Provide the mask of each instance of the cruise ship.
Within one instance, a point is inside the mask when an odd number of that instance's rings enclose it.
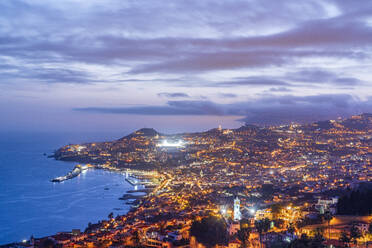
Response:
[[[71,179],[79,175],[83,170],[87,170],[89,168],[86,166],[76,165],[73,170],[66,175],[64,176],[57,177],[53,179],[51,179],[51,182],[62,182],[66,180]]]

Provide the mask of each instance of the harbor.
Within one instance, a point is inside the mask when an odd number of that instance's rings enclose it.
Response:
[[[153,192],[155,188],[159,185],[159,183],[156,178],[156,173],[147,171],[140,171],[127,169],[123,174],[125,177],[125,181],[129,183],[134,188],[131,190],[127,190],[123,196],[118,199],[120,200],[124,200],[126,205],[130,205],[134,208],[138,207],[142,199]]]
[[[154,188],[158,185],[157,183],[153,181],[154,177],[154,172],[138,171],[132,170],[127,170],[125,173],[125,179],[127,182],[133,186],[143,185],[145,188]]]
[[[127,190],[125,194],[118,198],[120,200],[124,200],[126,205],[131,205],[133,209],[138,205],[143,198],[152,193],[159,184],[158,180],[156,179],[157,173],[152,171],[143,171],[127,169],[123,170],[118,170],[109,166],[105,165],[94,165],[88,164],[83,166],[79,164],[74,167],[73,169],[64,176],[57,177],[50,180],[52,182],[57,182],[59,183],[67,180],[72,179],[80,175],[84,171],[90,168],[101,169],[105,170],[110,171],[118,172],[124,176],[124,180],[130,185],[133,186],[133,189]],[[109,188],[105,187],[104,190],[109,190]]]

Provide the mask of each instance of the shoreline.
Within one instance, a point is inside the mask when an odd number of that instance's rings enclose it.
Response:
[[[82,180],[91,182],[88,185],[96,185],[96,193],[87,195],[87,201],[93,201],[98,202],[103,194],[105,194],[105,201],[110,202],[115,202],[115,204],[105,204],[105,211],[90,211],[90,217],[80,219],[77,215],[73,223],[64,220],[65,224],[59,224],[62,228],[54,229],[51,233],[48,228],[38,228],[37,230],[33,230],[33,228],[27,228],[25,232],[19,237],[12,238],[10,239],[6,238],[0,243],[0,247],[13,244],[24,244],[20,241],[24,239],[28,239],[33,235],[36,239],[50,237],[60,232],[64,232],[68,233],[75,229],[79,229],[83,232],[88,226],[89,222],[93,223],[97,223],[107,219],[108,214],[112,212],[121,216],[127,215],[131,210],[131,206],[122,201],[118,200],[118,198],[128,191],[133,191],[134,187],[124,181],[126,174],[119,171],[105,169],[104,171],[97,168],[91,168],[90,172],[87,176],[82,173],[78,176],[61,183],[54,183],[50,181],[51,177],[47,175],[38,179],[44,185],[43,188],[49,188],[56,193],[65,195],[69,192],[66,199],[70,199],[70,194],[74,194],[78,190],[76,183]],[[48,175],[53,175],[55,170],[54,167],[59,167],[59,173],[70,172],[69,167],[74,167],[70,162],[61,164],[53,165],[49,171]],[[68,210],[66,211],[62,211],[61,217],[65,216],[68,217]],[[44,164],[47,164],[57,162],[66,162],[64,161],[52,160],[50,161]],[[96,184],[94,183],[97,176],[101,178]],[[25,217],[21,219],[28,218],[37,218],[35,214],[30,217]],[[51,209],[50,214],[54,211],[55,207],[47,208]],[[116,179],[111,183],[108,181],[112,178]],[[53,194],[51,199],[58,199]],[[108,183],[102,184],[102,180],[108,182]],[[82,203],[86,206],[89,207],[88,203]],[[88,190],[88,186],[83,188]],[[105,193],[107,189],[109,189],[108,193]],[[67,182],[67,186],[63,184]],[[96,171],[92,169],[98,169]],[[62,167],[67,165],[67,167]]]
[[[162,183],[160,182],[154,182],[154,176],[159,176],[159,173],[155,171],[149,171],[134,169],[124,168],[126,169],[121,169],[107,165],[94,165],[89,163],[84,165],[86,167],[90,169],[104,170],[107,171],[123,175],[125,178],[124,180],[134,187],[134,189],[125,191],[125,192],[122,196],[117,199],[125,201],[125,205],[131,205],[131,209],[128,212],[133,208],[137,208],[140,204],[142,200],[154,192],[157,187]],[[137,193],[145,193],[140,195],[133,195]],[[138,190],[138,186],[143,187]],[[131,202],[127,200],[132,200]]]
[[[122,175],[126,178],[124,180],[132,186],[134,187],[134,189],[126,190],[121,197],[117,198],[120,200],[125,201],[124,204],[130,206],[130,209],[123,216],[127,215],[130,212],[139,207],[144,199],[148,196],[154,193],[155,189],[161,184],[161,180],[160,182],[154,182],[154,177],[159,176],[159,173],[155,171],[149,171],[134,169],[124,168],[126,169],[121,169],[113,167],[106,165],[102,165],[84,164],[87,168],[92,169],[102,170]],[[138,195],[138,193],[143,193],[145,194]],[[140,189],[136,188],[140,185]],[[132,182],[131,177],[133,180]]]
[[[142,177],[142,175],[152,173],[156,173],[152,171],[151,172],[138,170],[128,169],[119,169],[114,167],[110,167],[102,165],[82,164],[84,166],[89,166],[89,170],[92,169],[102,170],[119,175],[122,175],[124,180],[128,183],[126,177],[134,178],[138,181],[136,185],[131,185],[131,188],[127,190],[121,191],[121,197],[114,196],[113,199],[118,199],[122,201],[124,200],[123,204],[130,207],[122,214],[119,213],[119,216],[125,216],[129,213],[133,211],[141,204],[141,200],[145,198],[155,190],[156,186],[149,187],[147,183]],[[20,245],[24,245],[25,243],[17,241],[0,244],[0,247],[4,247],[11,246],[16,244]],[[34,237],[40,239],[51,237],[56,234],[56,233],[44,235]],[[83,232],[88,226],[90,222],[83,221],[81,231]],[[107,221],[107,217],[98,219],[93,223],[99,223],[103,221]],[[58,231],[57,233],[71,233],[73,229],[70,231]],[[75,179],[80,176],[81,173],[75,177],[65,180],[68,181]],[[113,211],[107,208],[107,216]],[[54,159],[56,161],[67,162],[71,161],[66,161]],[[125,194],[128,199],[121,199]],[[104,188],[104,190],[110,190],[110,188]],[[48,180],[51,184],[56,183]],[[137,186],[141,187],[138,189],[134,188]],[[136,194],[141,193],[140,196]],[[154,181],[151,182],[154,184]]]

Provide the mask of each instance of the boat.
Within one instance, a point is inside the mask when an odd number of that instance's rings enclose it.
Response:
[[[71,172],[68,173],[64,176],[57,177],[53,179],[49,180],[52,182],[62,182],[66,180],[71,179],[78,176],[82,171],[87,169],[87,167],[86,166],[82,167],[81,165],[76,165]]]
[[[61,182],[67,179],[66,178],[65,176],[60,176],[62,177],[57,177],[51,180],[51,182]]]

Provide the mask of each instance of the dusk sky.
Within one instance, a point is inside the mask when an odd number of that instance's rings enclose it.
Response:
[[[296,0],[219,1],[115,0],[63,0],[1,0],[0,5],[0,128],[4,131],[98,131],[102,130],[121,131],[131,131],[144,127],[153,127],[163,132],[197,131],[217,127],[220,123],[224,127],[238,127],[246,122],[256,124],[280,124],[292,121],[305,122],[343,117],[372,111],[372,1],[341,0],[337,1],[313,0],[300,1]]]

